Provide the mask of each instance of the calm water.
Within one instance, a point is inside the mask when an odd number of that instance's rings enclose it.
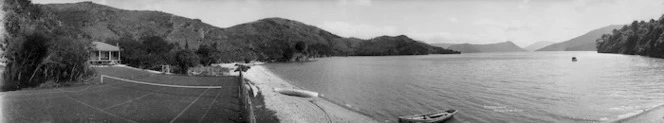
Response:
[[[395,122],[396,118],[402,115],[422,113],[451,108],[461,111],[451,121],[458,122],[581,122],[608,121],[635,114],[664,103],[664,59],[660,59],[636,56],[609,54],[600,54],[593,52],[524,52],[522,53],[485,53],[450,55],[405,56],[383,57],[337,57],[320,59],[316,62],[280,64],[269,64],[268,68],[283,78],[290,81],[297,86],[323,93],[327,99],[367,114],[380,121]],[[570,62],[573,56],[578,57],[578,62]]]

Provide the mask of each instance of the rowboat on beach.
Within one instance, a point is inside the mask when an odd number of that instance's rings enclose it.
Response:
[[[304,90],[298,89],[292,89],[278,88],[274,88],[274,91],[281,94],[292,96],[301,97],[306,98],[319,97],[319,93],[311,91]]]
[[[399,117],[399,123],[440,123],[444,122],[449,119],[455,114],[457,113],[457,110],[453,109],[452,109],[441,112],[432,113],[424,114],[420,114],[404,116]]]

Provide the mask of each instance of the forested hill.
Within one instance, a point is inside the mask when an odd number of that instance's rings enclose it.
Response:
[[[597,39],[597,51],[600,53],[614,53],[623,54],[638,55],[662,58],[664,58],[664,14],[657,20],[651,19],[648,21],[633,21],[630,25],[626,25],[619,29],[616,29],[611,32],[611,34],[605,34],[601,36],[601,38]]]
[[[595,40],[602,36],[601,35],[609,33],[614,29],[618,29],[623,25],[610,25],[605,27],[604,27],[590,31],[587,33],[574,38],[569,40],[547,46],[537,50],[538,51],[595,51],[596,49]]]
[[[176,46],[196,49],[201,45],[207,45],[219,51],[223,55],[237,59],[223,59],[219,62],[239,60],[248,57],[264,60],[271,60],[282,59],[290,53],[297,53],[292,47],[298,42],[304,42],[308,48],[305,54],[311,56],[367,55],[367,52],[384,52],[378,50],[398,50],[400,53],[368,53],[376,55],[411,55],[457,53],[449,50],[440,49],[420,42],[415,46],[411,46],[407,43],[400,43],[414,40],[407,38],[396,38],[392,39],[404,41],[393,41],[382,38],[377,38],[370,40],[365,40],[341,37],[314,26],[291,20],[280,18],[267,18],[226,28],[221,28],[209,25],[198,19],[191,19],[157,11],[136,11],[124,10],[88,2],[69,4],[46,4],[41,7],[43,11],[52,12],[62,24],[80,29],[94,40],[105,41],[111,41],[121,39],[133,39],[138,41],[142,38],[148,36],[158,36],[168,42],[177,44]],[[398,43],[384,45],[400,45],[396,47],[384,47],[398,49],[372,49],[372,47],[366,47],[361,43],[366,41],[374,43]],[[361,55],[355,51],[362,51]],[[375,39],[384,39],[384,42]],[[420,52],[425,50],[429,52]]]

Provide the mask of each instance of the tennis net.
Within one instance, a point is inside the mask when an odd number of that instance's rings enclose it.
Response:
[[[149,85],[166,87],[185,88],[192,88],[209,89],[222,88],[222,86],[211,86],[193,85],[180,85],[166,84],[150,82],[144,82],[140,81],[132,80],[116,77],[105,75],[101,75],[100,78],[101,83],[104,83],[104,80],[107,79],[113,79],[131,83],[142,84]]]

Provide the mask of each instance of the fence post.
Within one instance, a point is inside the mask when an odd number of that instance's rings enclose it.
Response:
[[[246,82],[244,81],[243,74],[243,65],[242,65],[237,69],[241,69],[239,71],[239,79],[241,95],[243,107],[245,110],[245,112],[243,116],[244,120],[246,120],[247,123],[256,123],[256,122],[252,105],[250,99],[248,95],[248,91],[245,85]]]

